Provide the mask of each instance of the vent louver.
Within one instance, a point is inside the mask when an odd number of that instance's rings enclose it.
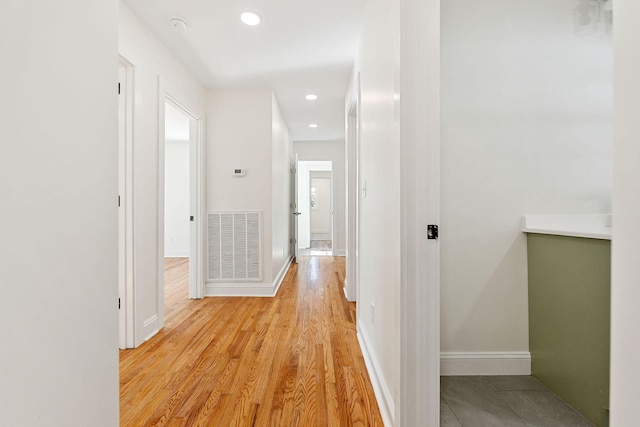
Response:
[[[261,212],[210,212],[208,216],[208,281],[261,280],[261,227],[262,217]]]

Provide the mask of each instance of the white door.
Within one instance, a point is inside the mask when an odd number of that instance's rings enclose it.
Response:
[[[190,116],[189,125],[189,148],[190,152],[189,161],[189,166],[190,174],[189,178],[190,186],[189,190],[190,194],[189,210],[190,232],[189,269],[189,299],[198,299],[203,298],[203,288],[198,284],[203,283],[202,270],[200,267],[201,253],[200,255],[201,248],[199,238],[204,217],[203,213],[199,211],[199,201],[202,190],[200,187],[201,165],[201,160],[199,139],[200,125],[198,120]]]
[[[327,177],[317,178],[311,178],[310,202],[311,230],[312,240],[331,240],[332,201],[331,186],[331,178]]]
[[[298,261],[299,250],[298,246],[298,220],[301,213],[298,208],[299,204],[298,197],[298,175],[299,165],[298,156],[296,153],[295,157],[295,161],[293,171],[294,200],[292,213],[293,217],[293,244],[294,262],[297,263]]]

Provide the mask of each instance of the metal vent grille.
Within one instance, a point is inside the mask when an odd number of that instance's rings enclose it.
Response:
[[[208,216],[208,280],[213,281],[246,280],[261,280],[261,227],[262,217],[261,212],[210,212]]]

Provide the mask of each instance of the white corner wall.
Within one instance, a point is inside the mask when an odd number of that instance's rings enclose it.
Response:
[[[493,352],[506,358],[511,353],[515,360],[528,350],[528,313],[526,237],[519,229],[522,214],[586,214],[609,213],[611,209],[612,52],[611,37],[601,33],[579,38],[573,31],[572,10],[576,5],[574,0],[494,0],[479,2],[472,0],[449,0],[442,3],[442,169],[441,254],[441,340],[443,353],[470,356]]]
[[[342,139],[338,141],[295,141],[293,144],[293,151],[297,154],[300,161],[332,161],[332,167],[334,210],[333,220],[334,236],[334,254],[338,256],[342,256],[346,255],[346,182],[345,143]]]
[[[134,252],[135,344],[136,346],[155,333],[163,326],[163,308],[159,290],[159,246],[157,213],[159,208],[159,152],[161,145],[159,115],[160,105],[165,100],[159,98],[159,81],[161,81],[165,90],[169,90],[190,108],[200,111],[205,111],[206,91],[196,78],[180,64],[125,4],[121,2],[119,20],[119,54],[133,65],[134,83],[133,142],[134,152],[133,177],[134,221],[133,228]]]
[[[640,418],[640,389],[637,385],[640,377],[640,342],[638,337],[640,289],[638,282],[640,275],[640,221],[640,167],[640,151],[638,123],[638,113],[640,109],[640,51],[638,45],[640,34],[637,18],[640,14],[640,3],[635,0],[617,0],[614,5],[615,11],[614,47],[615,59],[614,148],[613,168],[614,172],[612,258],[612,279],[610,419],[611,426],[634,426]]]
[[[400,358],[400,233],[400,147],[397,105],[399,57],[399,6],[392,0],[370,0],[367,6],[362,33],[358,49],[354,74],[360,72],[361,90],[360,121],[360,175],[362,184],[366,181],[367,191],[360,204],[360,267],[357,318],[358,336],[374,387],[385,425],[392,426],[397,422],[396,410],[399,406]]]
[[[0,280],[4,303],[0,315],[0,424],[8,426],[118,426],[118,392],[117,233],[118,228],[117,205],[117,1],[63,0],[52,2],[25,0],[3,0],[0,4],[0,13],[9,18],[0,30],[0,53],[3,58],[0,163]]]

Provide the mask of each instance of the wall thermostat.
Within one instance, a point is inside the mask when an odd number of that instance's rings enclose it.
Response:
[[[246,170],[244,169],[234,169],[234,176],[238,177],[242,177],[245,176]]]

